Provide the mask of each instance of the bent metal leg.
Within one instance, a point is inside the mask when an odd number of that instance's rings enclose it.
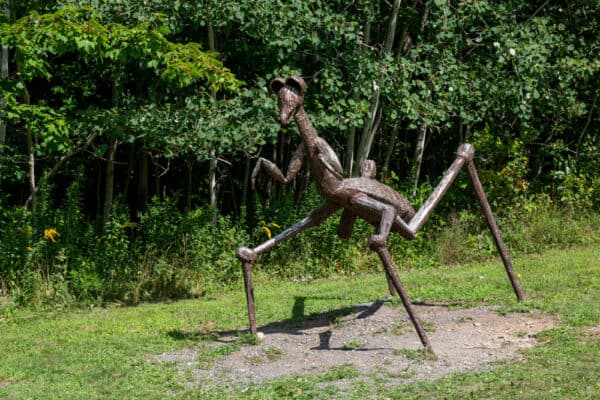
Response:
[[[417,316],[405,290],[392,264],[391,257],[387,248],[387,246],[383,246],[372,246],[372,248],[378,255],[384,267],[386,274],[393,284],[398,294],[421,341],[426,351],[432,354],[434,354],[432,347],[419,318]]]
[[[236,253],[237,257],[242,263],[243,274],[245,287],[250,330],[253,335],[257,333],[255,306],[252,277],[252,264],[256,259],[258,255],[270,249],[278,244],[307,229],[321,223],[339,209],[339,206],[326,202],[315,209],[306,217],[294,225],[265,242],[252,249],[245,247],[239,247]]]

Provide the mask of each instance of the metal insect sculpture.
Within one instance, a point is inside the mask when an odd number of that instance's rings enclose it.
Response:
[[[319,193],[325,201],[302,220],[263,243],[253,248],[239,247],[236,254],[242,263],[250,328],[253,334],[257,333],[252,276],[252,264],[258,256],[280,243],[309,228],[320,224],[339,210],[343,209],[337,234],[342,238],[347,238],[351,235],[356,218],[362,218],[377,228],[369,240],[369,247],[378,254],[383,266],[391,293],[397,292],[420,339],[426,350],[433,353],[432,347],[420,321],[394,268],[387,244],[389,232],[396,232],[408,240],[414,239],[416,234],[429,217],[455,179],[462,168],[466,167],[467,172],[518,300],[523,300],[523,295],[505,245],[502,239],[473,162],[474,148],[469,144],[463,144],[458,148],[457,157],[433,192],[417,212],[413,208],[407,200],[396,191],[375,179],[375,163],[369,159],[361,165],[361,177],[344,179],[341,163],[331,147],[314,129],[303,106],[306,85],[302,77],[291,77],[286,79],[276,78],[269,84],[277,96],[280,108],[280,123],[286,127],[294,118],[303,141],[294,154],[285,175],[273,162],[260,157],[251,176],[253,186],[258,174],[263,171],[281,183],[289,183],[299,172],[306,157],[309,161],[310,172]]]

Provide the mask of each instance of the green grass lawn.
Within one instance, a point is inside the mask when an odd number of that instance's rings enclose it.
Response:
[[[247,337],[217,352],[209,346],[214,337],[210,333],[247,327],[243,285],[202,299],[142,305],[137,307],[113,307],[56,313],[38,313],[22,310],[0,313],[0,398],[5,399],[149,399],[296,398],[451,399],[480,398],[525,399],[600,399],[600,336],[589,334],[589,328],[600,322],[600,246],[595,246],[556,251],[514,260],[528,302],[517,304],[501,263],[497,260],[482,264],[404,271],[399,272],[413,301],[447,301],[468,305],[495,304],[508,311],[526,311],[536,308],[559,317],[561,326],[539,334],[541,344],[525,353],[524,361],[498,364],[493,370],[476,373],[458,373],[440,380],[390,387],[384,378],[369,381],[354,369],[344,366],[321,376],[292,376],[267,382],[243,391],[223,386],[189,385],[189,372],[174,364],[153,362],[153,355],[193,346],[201,350],[198,362],[213,361],[247,343]],[[281,320],[294,324],[300,319],[377,299],[385,295],[387,287],[383,273],[297,283],[270,280],[259,275],[255,282],[258,324],[262,325]],[[346,377],[352,378],[352,384],[342,388],[324,383]],[[302,298],[303,310],[294,309]]]

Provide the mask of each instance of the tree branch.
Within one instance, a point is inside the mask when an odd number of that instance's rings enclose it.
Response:
[[[96,134],[92,134],[87,137],[86,142],[82,145],[78,147],[71,149],[67,154],[63,155],[50,171],[46,174],[45,178],[48,179],[52,178],[61,168],[65,161],[74,156],[79,154],[87,149],[91,145],[98,135]],[[24,209],[28,208],[33,196],[39,192],[39,185],[36,185],[33,189],[33,193],[28,197],[24,204]]]

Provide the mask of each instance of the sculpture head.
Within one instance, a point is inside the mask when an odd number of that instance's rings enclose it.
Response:
[[[271,81],[270,86],[273,92],[277,94],[280,108],[280,123],[285,126],[289,125],[297,110],[302,107],[306,85],[305,81],[300,76],[294,76],[286,79],[280,78],[276,78]]]

